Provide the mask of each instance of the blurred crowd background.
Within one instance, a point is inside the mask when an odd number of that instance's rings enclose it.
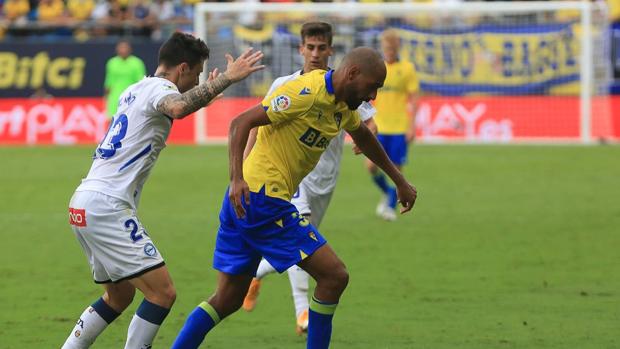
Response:
[[[0,0],[0,43],[9,44],[13,42],[20,43],[94,42],[101,41],[115,42],[122,38],[128,39],[132,42],[158,42],[166,38],[175,30],[193,32],[194,6],[200,0]],[[609,54],[615,82],[610,89],[612,93],[620,93],[620,29],[620,0],[593,0],[593,2],[607,2],[610,24],[609,33],[611,46]],[[456,2],[465,0],[409,0],[415,2]],[[292,2],[288,0],[270,0],[265,2]],[[360,0],[360,2],[381,2],[381,0]],[[245,2],[258,2],[258,0],[238,0]]]
[[[0,0],[0,40],[59,40],[63,39],[84,40],[102,39],[118,36],[160,40],[174,30],[192,31],[194,5],[200,0]],[[606,2],[609,8],[610,20],[616,30],[620,30],[620,0],[593,0]],[[408,0],[421,3],[436,2],[446,3],[465,1],[463,0]],[[370,3],[385,2],[381,0],[360,0],[359,2]],[[288,0],[265,0],[264,2],[296,2]],[[239,0],[243,2],[260,2],[257,0]],[[315,2],[332,2],[320,0]],[[336,0],[335,2],[350,0]]]

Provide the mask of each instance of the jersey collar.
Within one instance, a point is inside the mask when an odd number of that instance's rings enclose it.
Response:
[[[332,73],[333,75],[334,70],[330,70],[325,74],[324,78],[325,78],[326,89],[329,94],[334,94],[334,90],[332,78]]]

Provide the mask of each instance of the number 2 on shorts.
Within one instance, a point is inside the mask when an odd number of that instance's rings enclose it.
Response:
[[[126,221],[125,220],[124,226],[127,228],[131,228],[130,237],[134,243],[144,238],[142,234],[137,234],[138,228],[138,224],[134,219],[130,219]]]

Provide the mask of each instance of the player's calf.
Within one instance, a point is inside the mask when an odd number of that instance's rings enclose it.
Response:
[[[145,298],[139,306],[135,313],[129,326],[127,341],[125,347],[126,349],[141,348],[150,348],[155,337],[160,327],[167,316],[172,306],[176,299],[176,291],[173,284],[166,267],[162,266],[128,281],[137,288],[144,294]]]

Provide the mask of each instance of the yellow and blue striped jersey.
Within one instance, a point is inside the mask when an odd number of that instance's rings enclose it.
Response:
[[[405,134],[409,130],[411,119],[408,114],[407,107],[409,94],[418,92],[419,88],[419,81],[413,64],[409,62],[401,61],[389,64],[386,62],[387,75],[383,87],[378,90],[377,96],[374,105],[377,111],[375,118],[379,134]]]
[[[303,178],[313,169],[332,138],[338,135],[341,129],[352,131],[360,126],[360,118],[358,112],[349,110],[345,102],[336,103],[332,81],[332,71],[314,70],[282,85],[261,102],[272,124],[259,127],[256,144],[245,161],[243,170],[244,178],[252,192],[259,192],[264,185],[266,195],[283,199],[289,201]]]

